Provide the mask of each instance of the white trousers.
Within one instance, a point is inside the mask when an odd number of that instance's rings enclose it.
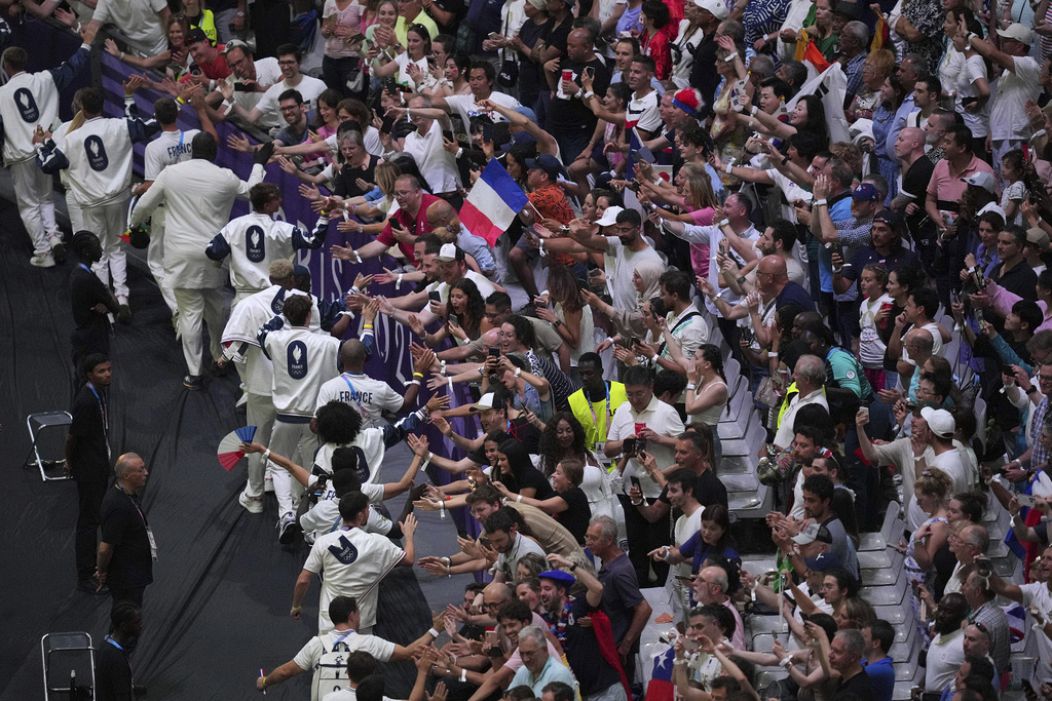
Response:
[[[93,270],[104,284],[109,285],[112,277],[113,292],[119,303],[127,304],[129,292],[127,281],[126,255],[121,245],[120,237],[127,227],[127,212],[128,200],[126,196],[115,201],[100,205],[81,206],[84,228],[96,234],[101,242],[102,252],[102,259],[93,266]]]
[[[163,236],[165,217],[165,207],[157,207],[151,215],[151,240],[147,250],[147,261],[148,267],[162,295],[164,301],[174,315],[177,310],[177,306],[174,291],[163,264]]]
[[[279,419],[274,422],[269,448],[274,452],[285,457],[309,470],[313,463],[313,459],[317,446],[317,437],[311,432],[309,423],[287,423]],[[271,472],[275,496],[277,498],[279,518],[287,513],[295,513],[298,502],[303,493],[303,487],[293,479],[288,471],[275,467]]]
[[[221,351],[220,341],[226,321],[225,301],[220,289],[213,288],[193,289],[176,287],[173,292],[179,314],[178,321],[178,328],[189,375],[202,376],[203,332],[206,325],[209,333],[211,358],[219,358]]]
[[[54,204],[52,198],[52,177],[40,169],[35,158],[9,165],[12,177],[15,196],[20,215],[33,244],[35,254],[46,253],[50,251],[52,243],[59,241],[59,229],[56,222]]]
[[[248,425],[253,425],[257,428],[253,441],[269,447],[272,439],[272,432],[274,427],[276,412],[270,395],[262,395],[246,392],[246,418]],[[247,483],[244,492],[247,498],[258,498],[264,496],[264,473],[266,467],[263,462],[261,454],[253,453],[248,456]],[[277,467],[276,471],[288,473]]]

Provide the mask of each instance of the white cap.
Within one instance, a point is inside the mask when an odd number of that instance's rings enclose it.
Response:
[[[969,185],[983,188],[993,195],[996,190],[996,185],[994,177],[992,173],[983,171],[977,171],[963,179]]]
[[[956,428],[954,419],[952,415],[949,411],[942,409],[935,409],[931,407],[925,407],[921,409],[921,416],[927,423],[930,430],[936,435],[943,438],[952,438]]]
[[[873,121],[869,119],[858,119],[849,126],[849,134],[853,142],[856,146],[862,138],[867,138],[874,141],[873,126]]]
[[[695,5],[702,9],[706,10],[712,14],[717,19],[721,21],[728,17],[728,10],[726,4],[720,0],[694,0]]]
[[[597,225],[602,227],[616,225],[617,216],[623,211],[623,208],[618,206],[608,206],[603,215],[599,220],[595,221]]]
[[[1015,40],[1028,46],[1033,43],[1033,33],[1031,29],[1025,25],[1018,23],[1012,23],[1005,29],[996,31],[1000,37]]]
[[[495,397],[494,393],[490,392],[481,396],[478,402],[471,406],[471,411],[482,411],[494,408],[494,401]]]
[[[438,260],[444,262],[454,261],[457,260],[457,252],[458,250],[455,244],[451,243],[446,243],[441,246],[437,259]]]
[[[976,214],[978,216],[990,212],[997,214],[1003,219],[1007,218],[1003,209],[995,202],[990,202],[979,210]]]

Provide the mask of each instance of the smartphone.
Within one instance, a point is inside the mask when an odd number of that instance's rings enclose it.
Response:
[[[499,358],[501,354],[500,348],[496,347],[490,347],[488,350],[489,357],[494,358]]]
[[[429,301],[437,303],[441,303],[441,293],[437,290],[431,290],[428,294]]]
[[[235,92],[252,92],[253,88],[247,84],[240,82],[235,82],[233,88]]]
[[[637,453],[642,453],[646,451],[647,445],[647,438],[637,438]]]
[[[641,485],[640,481],[638,477],[633,476],[629,478],[632,485],[641,490]]]
[[[623,445],[623,452],[627,455],[635,455],[637,448],[637,439],[634,437],[624,438]],[[638,478],[632,477],[633,482],[638,486]]]
[[[460,325],[459,318],[457,314],[451,314],[449,317],[449,322],[455,326],[459,326]]]

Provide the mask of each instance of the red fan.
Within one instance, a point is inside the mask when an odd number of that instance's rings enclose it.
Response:
[[[221,466],[228,471],[232,470],[245,453],[241,448],[242,443],[251,443],[257,428],[250,425],[236,429],[225,436],[219,444],[217,451],[217,458]]]

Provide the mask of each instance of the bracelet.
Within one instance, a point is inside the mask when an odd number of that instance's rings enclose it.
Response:
[[[262,679],[261,684],[261,689],[265,689],[267,684],[267,678],[268,677],[264,676],[260,679]]]
[[[759,109],[757,105],[753,105],[750,111],[750,115],[754,116],[758,113]]]
[[[447,578],[451,578],[452,576],[451,566],[447,566]]]
[[[734,166],[734,162],[733,161],[729,161],[724,165],[723,169],[726,174],[732,174],[732,170]]]
[[[271,454],[271,451],[268,447],[262,454],[262,460],[264,463],[268,461]]]
[[[583,94],[583,99],[585,100],[589,100],[594,97],[595,97],[595,95],[593,91],[589,90]]]
[[[823,199],[816,200],[813,202],[813,206],[826,206],[827,204],[827,200],[823,198]]]
[[[689,383],[685,386],[687,391],[692,391],[696,390],[696,384],[694,383]]]
[[[400,289],[404,276],[404,273],[399,273],[396,278],[395,284],[395,288],[396,290]]]
[[[517,366],[513,375],[517,378],[521,377],[522,372],[522,368],[518,367]]]
[[[451,567],[451,557],[447,556],[445,556],[440,559],[443,560],[447,567]]]
[[[122,61],[124,61],[125,57],[125,52],[121,51],[119,55],[119,59]]]
[[[720,228],[729,227],[730,225],[729,219],[725,218],[723,218],[718,222],[717,226]]]
[[[413,378],[422,378],[424,377],[423,373],[414,370],[412,374]]]
[[[467,682],[467,670],[464,668],[462,668],[459,676],[459,680],[462,684]]]
[[[418,379],[413,379],[408,381],[404,384],[409,385],[413,385],[420,386],[421,384],[420,380]]]
[[[374,328],[374,324],[370,323],[366,323],[362,326],[364,330],[373,330]]]
[[[780,354],[776,351],[768,351],[768,358],[778,358]]]
[[[724,63],[730,63],[734,62],[737,57],[737,53],[733,53],[723,59]]]
[[[437,639],[440,636],[439,631],[432,627],[427,631],[430,636]]]
[[[519,495],[516,495],[516,501],[517,503],[521,503],[523,499],[522,495],[521,494],[517,494]]]

